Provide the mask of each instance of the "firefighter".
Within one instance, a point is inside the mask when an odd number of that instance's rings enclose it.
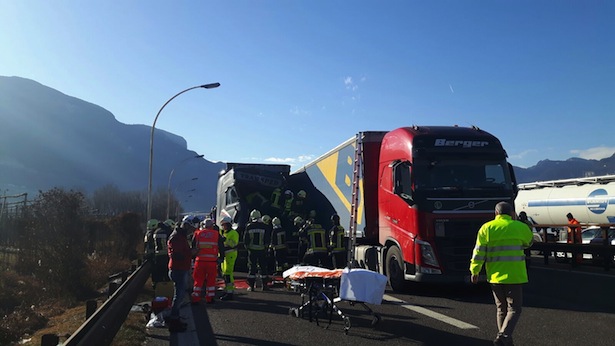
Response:
[[[158,226],[159,221],[155,219],[151,219],[147,221],[146,227],[146,231],[144,239],[144,256],[146,260],[152,260],[153,262],[155,247],[154,239],[153,235]]]
[[[281,224],[281,220],[277,217],[272,218],[272,223],[273,227],[272,230],[270,247],[273,251],[275,261],[274,274],[280,274],[289,267],[288,261],[287,259],[288,249],[286,241],[287,236],[286,231]]]
[[[326,232],[324,228],[319,224],[315,223],[314,219],[309,219],[302,228],[300,232],[300,238],[304,240],[305,246],[305,252],[302,263],[315,266],[326,268],[330,267],[328,252]]]
[[[204,282],[206,288],[205,297],[206,303],[210,304],[214,302],[215,294],[215,288],[217,272],[217,266],[223,246],[223,241],[218,231],[213,228],[213,220],[206,218],[203,222],[203,227],[195,232],[192,241],[192,252],[195,257],[195,263],[193,273],[193,278],[194,282],[191,300],[192,304],[197,304],[201,301],[202,289]]]
[[[221,231],[220,231],[223,238],[224,254],[224,260],[221,266],[221,271],[224,277],[225,285],[225,293],[220,298],[221,301],[234,299],[234,269],[237,256],[237,248],[239,241],[239,235],[237,231],[232,228],[231,219],[229,216],[224,216],[220,221]]]
[[[307,199],[307,194],[305,190],[301,190],[297,193],[296,198],[293,199],[291,204],[290,217],[293,218],[298,216],[304,219],[308,218],[308,214],[307,210],[308,210],[307,202],[306,197]]]
[[[256,276],[260,268],[260,272],[263,283],[263,289],[266,289],[268,281],[268,271],[266,259],[266,245],[270,244],[269,236],[271,235],[266,233],[267,227],[261,220],[261,213],[255,209],[250,213],[250,221],[246,226],[244,237],[244,244],[248,252],[248,258],[249,272],[247,278],[249,286],[248,291],[255,291]]]
[[[305,221],[300,217],[295,217],[293,221],[293,231],[288,242],[289,246],[294,245],[296,246],[292,247],[295,249],[296,261],[297,264],[302,264],[304,255],[306,250],[307,239],[304,237],[306,233],[302,231],[305,225]]]
[[[344,268],[347,266],[348,256],[348,239],[345,235],[345,231],[344,227],[340,225],[340,217],[336,214],[331,215],[331,220],[334,226],[330,229],[329,236],[329,245],[331,252],[333,263],[333,268]]]
[[[268,272],[265,274],[273,275],[275,267],[275,260],[273,250],[270,245],[270,243],[265,243],[266,252],[265,255],[265,260],[267,263]],[[268,234],[271,239],[272,229],[273,229],[272,220],[271,216],[266,214],[261,217],[261,221],[265,224],[266,228],[265,229],[265,234]]]
[[[291,211],[292,207],[294,198],[294,194],[290,189],[289,191],[288,189],[284,191],[282,207],[282,216],[287,219],[292,223],[294,218],[293,216],[292,218]]]
[[[168,271],[168,266],[169,258],[167,248],[167,242],[172,230],[166,225],[163,222],[157,221],[156,229],[153,233],[154,251],[152,274],[152,280],[154,289],[158,282],[166,282],[170,281],[167,271]]]

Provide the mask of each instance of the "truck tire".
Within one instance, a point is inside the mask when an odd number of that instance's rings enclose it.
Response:
[[[386,260],[386,274],[390,285],[394,292],[402,292],[406,290],[408,286],[404,279],[404,266],[402,254],[397,246],[393,246],[387,251]]]

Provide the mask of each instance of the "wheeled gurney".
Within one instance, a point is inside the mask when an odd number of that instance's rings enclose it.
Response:
[[[337,303],[341,301],[348,301],[351,305],[359,304],[373,317],[371,325],[376,326],[381,320],[380,315],[374,312],[366,303],[380,305],[386,285],[386,276],[365,269],[338,269],[332,270],[311,266],[296,266],[283,273],[283,277],[287,280],[289,287],[301,293],[303,303],[297,308],[289,308],[289,315],[297,317],[307,317],[311,323],[314,319],[319,326],[319,315],[324,315],[328,320],[327,328],[330,326],[334,313],[344,321],[344,330],[347,335],[351,327],[350,319],[338,308]]]

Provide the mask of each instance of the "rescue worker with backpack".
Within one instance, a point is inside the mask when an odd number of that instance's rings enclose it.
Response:
[[[270,245],[270,234],[267,233],[267,226],[260,220],[261,216],[261,212],[255,209],[250,214],[250,218],[251,220],[246,226],[244,234],[244,244],[248,252],[248,260],[249,272],[247,277],[247,281],[249,285],[248,291],[255,291],[256,276],[259,269],[263,283],[263,289],[267,289],[268,277],[268,271],[266,257],[266,245]]]
[[[194,233],[192,241],[192,253],[195,258],[193,273],[194,284],[191,299],[192,304],[198,304],[201,300],[203,284],[205,283],[205,297],[206,303],[210,304],[214,303],[218,260],[223,252],[223,240],[218,231],[213,228],[213,220],[208,218],[203,221],[203,227]]]
[[[232,220],[230,216],[225,216],[221,219],[220,224],[221,229],[220,232],[223,240],[224,252],[224,259],[221,265],[221,271],[223,275],[225,283],[225,292],[220,298],[221,301],[229,300],[233,300],[234,296],[234,268],[238,253],[237,249],[239,242],[239,234],[236,230],[232,228]]]
[[[305,253],[303,257],[302,263],[309,265],[317,266],[325,268],[329,268],[330,264],[328,253],[328,243],[325,229],[319,224],[315,223],[314,219],[309,219],[304,225],[300,231],[299,234],[305,249]]]

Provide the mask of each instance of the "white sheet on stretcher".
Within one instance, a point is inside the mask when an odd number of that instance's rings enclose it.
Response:
[[[364,269],[353,269],[345,268],[342,273],[340,287],[340,298],[344,300],[362,302],[377,305],[381,304],[386,287],[387,277],[376,272]]]
[[[332,270],[314,266],[295,266],[283,272],[283,277],[293,280],[300,280],[307,277],[334,278],[341,278],[340,287],[340,298],[344,300],[368,303],[376,305],[381,304],[386,287],[387,277],[383,275],[369,270],[361,269],[336,269]]]

